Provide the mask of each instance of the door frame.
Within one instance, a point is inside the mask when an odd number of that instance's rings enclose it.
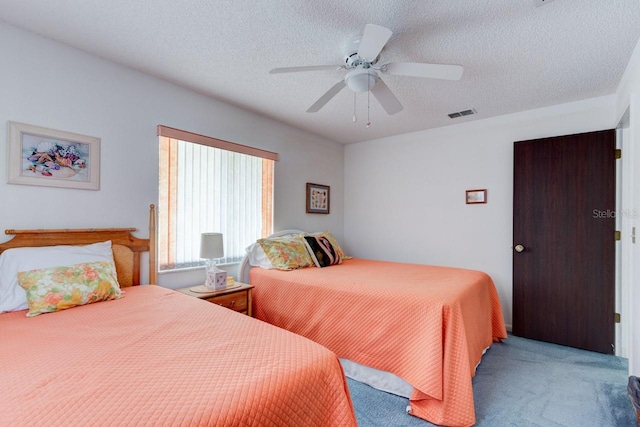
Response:
[[[616,304],[616,312],[620,313],[621,321],[615,325],[615,356],[629,358],[630,336],[630,329],[631,325],[630,318],[630,289],[633,277],[632,262],[632,250],[631,233],[633,216],[635,212],[633,206],[632,155],[630,127],[630,112],[628,108],[616,127],[616,148],[622,149],[622,156],[616,165],[616,184],[617,188],[616,201],[616,230],[621,231],[621,240],[616,243],[616,290],[615,294]]]

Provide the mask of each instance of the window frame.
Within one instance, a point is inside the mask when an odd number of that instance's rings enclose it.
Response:
[[[275,163],[278,159],[278,154],[270,151],[218,139],[158,124],[157,131],[159,139],[159,167],[177,165],[177,144],[172,144],[170,140],[175,140],[187,142],[251,156],[261,158],[263,163],[262,174],[262,183],[270,185],[270,191],[262,191],[261,205],[262,209],[262,233],[264,237],[273,231],[273,186]],[[175,221],[177,217],[177,210],[171,200],[171,194],[177,194],[177,184],[170,178],[178,174],[174,171],[160,169],[159,174],[158,233],[156,252],[157,256],[157,268],[159,273],[163,273],[183,271],[201,267],[205,262],[203,261],[197,265],[176,266],[175,251],[177,244],[175,234],[169,220]],[[166,194],[162,194],[162,188],[169,189]]]

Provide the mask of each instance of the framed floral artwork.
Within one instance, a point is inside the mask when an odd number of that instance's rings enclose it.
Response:
[[[310,183],[306,183],[306,212],[309,213],[330,214],[330,187],[325,185]]]
[[[9,122],[8,161],[9,178],[7,183],[30,185],[95,190],[99,190],[100,166],[100,138],[83,135],[14,122]]]

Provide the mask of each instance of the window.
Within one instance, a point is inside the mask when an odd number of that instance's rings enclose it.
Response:
[[[159,172],[158,241],[158,262],[160,271],[164,271],[201,266],[205,263],[199,256],[201,232],[222,232],[224,237],[224,258],[219,262],[224,263],[239,262],[245,254],[245,248],[256,240],[272,233],[273,213],[273,173],[278,154],[163,126],[157,126],[160,141]]]

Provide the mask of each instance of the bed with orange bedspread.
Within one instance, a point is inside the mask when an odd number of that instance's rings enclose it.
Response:
[[[155,246],[155,210],[151,206],[149,240],[132,236],[133,228],[109,229],[7,230],[5,234],[16,234],[11,240],[0,244],[0,313],[0,339],[0,426],[190,425],[231,426],[356,426],[353,407],[342,368],[336,355],[326,348],[303,337],[214,304],[154,285],[140,286],[142,268],[140,254]],[[26,300],[24,290],[17,291],[11,280],[22,275],[13,271],[18,265],[57,270],[61,264],[65,272],[84,271],[90,281],[95,279],[90,264],[66,264],[73,256],[108,258],[117,272],[117,284],[107,282],[107,289],[117,286],[125,292],[121,298],[75,306],[59,305],[64,299],[48,302],[47,308],[55,311],[28,317],[19,300]],[[148,278],[154,284],[155,258],[152,250],[149,254]],[[50,283],[41,281],[35,288],[49,290]],[[82,282],[74,282],[74,291],[82,288]]]
[[[494,284],[489,276],[479,271],[358,259],[351,259],[327,268],[309,268],[287,271],[252,268],[249,273],[253,286],[254,313],[257,318],[312,339],[333,351],[341,358],[394,374],[414,387],[410,397],[411,413],[438,425],[467,426],[475,423],[472,378],[483,353],[493,342],[507,337],[500,303]]]
[[[242,425],[279,426],[283,425],[356,426],[355,417],[340,363],[334,354],[318,344],[239,313],[157,286],[127,287],[123,298],[27,318],[24,311],[0,314],[0,390],[0,425],[212,425],[229,426]]]

